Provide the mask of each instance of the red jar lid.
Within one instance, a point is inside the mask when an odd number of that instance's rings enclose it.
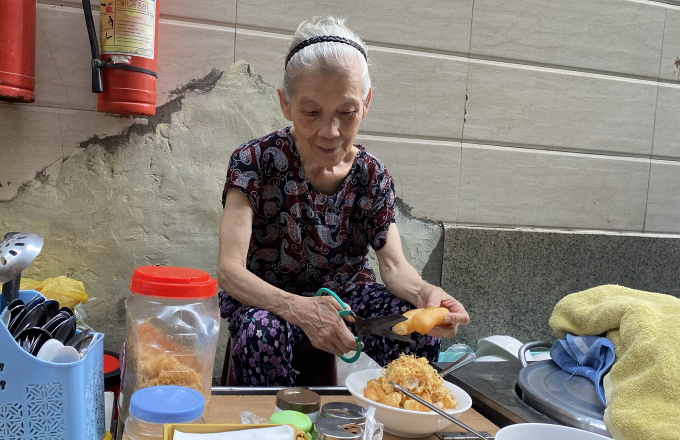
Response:
[[[104,373],[104,382],[105,388],[107,388],[121,384],[120,383],[120,379],[119,358],[117,353],[105,350],[103,355],[104,359],[104,365],[103,363]]]
[[[215,296],[217,292],[217,280],[209,276],[207,272],[195,269],[177,267],[157,266],[145,266],[136,268],[130,282],[130,291],[141,295],[176,299],[189,298],[206,298]]]

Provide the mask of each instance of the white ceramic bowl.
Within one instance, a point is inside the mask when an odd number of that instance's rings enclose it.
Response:
[[[366,399],[363,394],[367,382],[372,379],[380,378],[381,369],[369,369],[352,373],[346,380],[346,387],[353,396],[357,404],[363,407],[373,406],[377,409],[374,417],[384,425],[384,431],[394,435],[410,438],[419,438],[428,436],[437,431],[445,430],[452,422],[433,412],[426,413],[395,408]],[[460,388],[446,381],[445,384],[456,397],[458,404],[456,409],[446,411],[456,418],[471,407],[472,401],[470,396]]]
[[[608,437],[574,428],[557,425],[534,423],[526,423],[524,424],[517,424],[508,426],[498,431],[495,437],[496,440],[543,440],[547,439],[554,440],[599,440],[608,439]]]

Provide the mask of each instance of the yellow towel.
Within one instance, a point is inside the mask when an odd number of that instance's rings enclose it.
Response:
[[[604,378],[605,395],[607,404],[603,420],[615,440],[680,440],[680,299],[667,295],[636,290],[616,285],[604,285],[566,296],[555,307],[549,322],[558,337],[563,338],[568,333],[581,336],[605,334],[615,347],[616,360],[609,373]]]

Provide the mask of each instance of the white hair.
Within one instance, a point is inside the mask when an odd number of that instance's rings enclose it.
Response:
[[[285,69],[282,90],[286,98],[290,100],[295,91],[295,83],[300,73],[319,70],[332,72],[344,69],[348,70],[355,69],[357,65],[362,66],[362,99],[366,102],[371,85],[371,81],[368,69],[368,62],[357,48],[347,44],[338,42],[322,42],[306,46],[292,56]],[[336,36],[345,38],[356,42],[365,50],[365,43],[344,24],[345,20],[329,16],[318,16],[311,20],[302,22],[289,44],[287,54],[300,43],[308,39],[319,36]]]

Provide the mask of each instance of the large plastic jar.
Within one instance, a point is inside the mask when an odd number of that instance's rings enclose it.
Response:
[[[155,386],[139,390],[133,394],[129,408],[129,414],[125,428],[125,440],[162,440],[164,436],[164,424],[204,423],[203,417],[205,401],[203,395],[195,390],[184,387],[174,386]]]
[[[202,393],[207,406],[211,391],[213,367],[220,322],[219,306],[217,299],[217,281],[206,272],[193,269],[173,267],[145,266],[135,269],[130,285],[131,294],[125,301],[127,327],[123,376],[119,400],[119,433],[126,422],[131,396],[139,389],[160,385],[177,385],[194,389]]]

